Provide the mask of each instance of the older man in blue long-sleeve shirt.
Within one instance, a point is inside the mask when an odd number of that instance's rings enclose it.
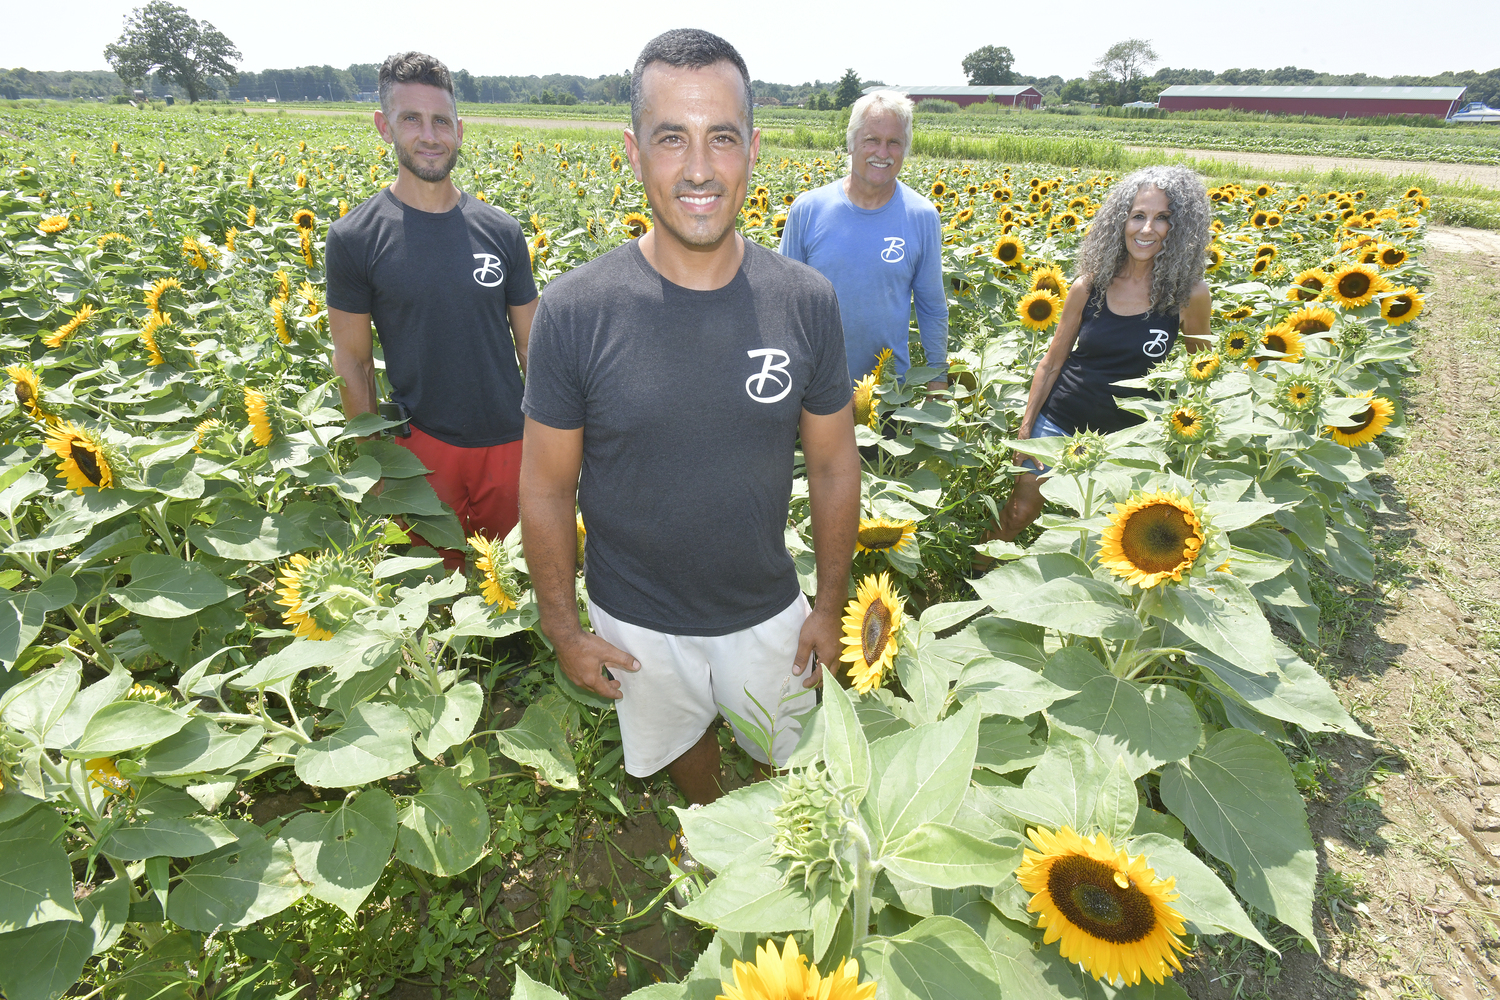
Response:
[[[908,343],[911,312],[914,303],[927,366],[946,372],[948,313],[941,271],[941,224],[935,206],[897,179],[912,136],[912,103],[902,94],[881,90],[861,98],[853,107],[847,134],[851,165],[849,175],[799,197],[791,208],[782,236],[780,253],[813,266],[832,282],[839,302],[851,380],[858,381],[874,369],[878,354],[887,347],[893,351],[896,374],[903,379],[910,364]],[[946,377],[928,382],[929,389],[946,388]]]

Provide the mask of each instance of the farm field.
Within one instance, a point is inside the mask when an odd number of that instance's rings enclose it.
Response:
[[[304,116],[226,116],[0,108],[0,351],[7,376],[0,471],[0,987],[7,996],[326,997],[714,997],[787,936],[849,998],[848,956],[884,996],[1026,997],[1481,996],[1494,989],[1497,787],[1494,532],[1495,257],[1426,252],[1434,203],[1420,190],[1215,180],[1214,343],[1189,361],[1178,349],[1147,378],[1164,398],[1134,403],[1146,422],[1120,434],[1029,443],[1061,472],[1045,487],[1050,510],[1019,546],[984,541],[1014,473],[1010,458],[1030,370],[1051,333],[1080,234],[1118,174],[1085,166],[914,159],[903,178],[941,206],[955,363],[952,398],[928,396],[878,370],[855,389],[867,460],[861,541],[849,603],[860,685],[830,688],[787,778],[747,786],[749,759],[731,745],[721,803],[686,814],[668,784],[627,778],[611,712],[561,680],[539,634],[517,540],[471,540],[472,570],[448,577],[401,525],[446,545],[466,542],[408,454],[340,413],[328,361],[321,257],[328,224],[394,177],[386,151],[364,121]],[[455,180],[523,221],[540,285],[649,226],[641,192],[612,139],[485,127],[470,131]],[[773,245],[787,205],[840,168],[824,150],[767,147],[742,217],[746,236]],[[1033,898],[1039,854],[1105,917],[1129,907],[1156,950],[1122,949],[1104,920]],[[668,855],[679,828],[715,877],[704,885],[676,871]],[[787,538],[812,593],[806,502],[796,500]],[[1096,930],[1058,943],[1035,924],[1049,905]],[[669,884],[697,890],[680,911],[665,906]]]

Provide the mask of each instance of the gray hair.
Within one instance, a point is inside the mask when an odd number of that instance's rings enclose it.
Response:
[[[1186,306],[1194,288],[1203,279],[1206,262],[1206,249],[1211,241],[1212,212],[1202,177],[1183,166],[1151,166],[1132,172],[1114,186],[1095,215],[1075,263],[1075,277],[1089,276],[1093,284],[1093,296],[1097,302],[1126,264],[1125,225],[1137,194],[1148,185],[1154,185],[1166,195],[1171,213],[1171,227],[1154,262],[1148,310],[1156,313],[1179,312]]]
[[[902,124],[905,136],[904,151],[910,154],[913,138],[913,124],[914,104],[906,95],[896,91],[880,90],[865,95],[857,100],[852,107],[846,134],[846,146],[849,153],[853,155],[859,134],[863,129],[869,115],[887,112],[895,115]]]

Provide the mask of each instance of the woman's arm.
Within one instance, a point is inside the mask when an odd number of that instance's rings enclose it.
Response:
[[[1079,335],[1082,314],[1091,289],[1089,276],[1082,276],[1071,284],[1057,328],[1046,352],[1036,368],[1018,436],[1022,440],[1029,438],[1035,422],[1059,375]]]
[[[1206,281],[1200,281],[1192,292],[1187,306],[1181,316],[1181,328],[1184,339],[1186,352],[1190,354],[1206,348],[1211,344],[1210,322],[1212,302],[1211,291]]]

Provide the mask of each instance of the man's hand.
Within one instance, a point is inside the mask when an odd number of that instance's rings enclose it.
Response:
[[[792,672],[800,676],[807,667],[810,655],[816,657],[811,673],[804,681],[804,688],[813,688],[821,683],[824,664],[836,675],[843,650],[841,609],[836,608],[830,612],[814,609],[804,622],[800,632],[799,643]]]
[[[934,379],[925,384],[927,389],[930,393],[946,393],[950,383],[945,379]]]
[[[554,643],[561,669],[572,682],[580,687],[612,700],[619,700],[623,694],[619,682],[603,672],[619,670],[634,672],[640,669],[639,662],[594,633],[581,630],[568,638]]]

